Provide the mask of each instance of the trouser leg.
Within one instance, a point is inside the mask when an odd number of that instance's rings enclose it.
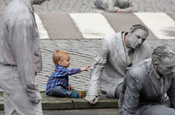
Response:
[[[123,85],[123,83],[121,83],[116,87],[115,92],[115,98],[117,98],[118,100],[119,96],[119,95]]]
[[[27,94],[21,83],[21,81],[18,75],[18,72],[16,67],[9,67],[0,65],[0,88],[3,90],[4,94],[4,100],[5,114],[7,115],[11,115],[15,114],[20,115],[43,115],[42,111],[41,102],[37,103],[39,104],[34,104],[30,102]]]
[[[175,110],[172,108],[166,107],[168,106],[160,105],[153,105],[151,106],[144,111],[142,115],[175,115]]]
[[[61,86],[57,86],[55,87],[51,90],[49,91],[48,95],[51,96],[65,97],[71,97],[71,93],[78,95],[77,91],[75,90],[68,90],[64,88]]]

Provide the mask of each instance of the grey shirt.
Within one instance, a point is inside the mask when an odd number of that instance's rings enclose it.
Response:
[[[0,24],[0,63],[4,65],[9,66],[14,65],[12,66],[17,66],[18,73],[24,89],[26,90],[30,98],[30,95],[39,95],[34,93],[38,92],[38,88],[36,84],[35,83],[35,77],[36,73],[41,71],[42,68],[41,63],[41,57],[39,45],[39,36],[36,23],[35,22],[34,13],[33,8],[29,0],[13,0],[7,7],[2,16]]]

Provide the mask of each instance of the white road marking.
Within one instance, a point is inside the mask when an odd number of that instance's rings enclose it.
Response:
[[[170,17],[166,14],[164,13],[134,13],[144,24],[148,26],[148,27],[154,34],[158,39],[175,39],[175,34],[172,33],[175,33],[175,21]]]
[[[41,20],[38,14],[35,13],[35,18],[37,25],[40,36],[40,39],[50,39],[48,34],[44,26],[43,25]]]
[[[85,38],[96,38],[94,39],[102,38],[108,35],[115,33],[115,32],[111,26],[103,15],[99,13],[71,13],[69,14],[75,23],[81,33],[82,33],[84,39]]]

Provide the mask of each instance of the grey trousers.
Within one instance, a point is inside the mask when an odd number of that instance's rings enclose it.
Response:
[[[145,110],[142,114],[143,115],[175,115],[175,109],[168,107],[164,105],[153,105],[151,106]]]
[[[136,115],[175,115],[175,109],[171,108],[170,105],[170,101],[168,100],[166,101],[162,104],[147,105],[140,107],[137,111]]]
[[[43,115],[42,110],[41,102],[37,104],[34,104],[29,101],[28,97],[26,92],[22,86],[20,79],[18,75],[17,67],[7,66],[3,66],[5,65],[0,64],[0,88],[3,90],[5,107],[5,114],[8,115]]]

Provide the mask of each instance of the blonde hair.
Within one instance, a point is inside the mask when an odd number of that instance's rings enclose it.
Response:
[[[61,60],[63,56],[68,55],[69,55],[69,53],[63,50],[58,50],[53,54],[52,59],[54,64],[58,64],[58,60],[59,62]]]

